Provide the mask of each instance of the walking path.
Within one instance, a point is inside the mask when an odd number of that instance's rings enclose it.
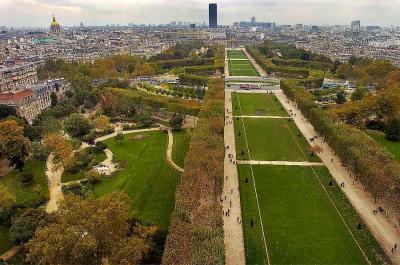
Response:
[[[173,134],[171,129],[168,129],[168,140],[167,157],[167,162],[174,168],[178,171],[180,172],[184,172],[184,169],[175,164],[175,163],[172,158],[173,142]]]
[[[132,130],[122,131],[117,131],[111,134],[106,135],[95,139],[95,143],[103,141],[114,137],[119,133],[126,134],[130,134],[134,133],[143,132],[154,131],[161,130],[161,128],[159,127],[155,128],[143,129]]]
[[[385,216],[381,214],[373,214],[373,210],[383,205],[379,203],[375,204],[374,199],[370,193],[365,191],[362,184],[350,177],[355,175],[344,167],[339,157],[335,155],[334,151],[323,141],[322,136],[312,142],[308,140],[317,134],[312,126],[297,108],[295,103],[289,100],[282,91],[276,91],[275,94],[283,106],[288,110],[292,110],[293,115],[293,119],[300,130],[312,147],[317,146],[323,150],[317,154],[327,167],[335,181],[339,184],[344,183],[342,190],[351,203],[353,207],[363,219],[377,240],[390,258],[393,264],[400,264],[400,255],[397,251],[395,254],[390,253],[393,246],[400,243],[400,235],[399,226],[397,225],[398,221],[394,215]]]
[[[46,206],[46,212],[50,213],[55,212],[58,208],[58,203],[64,199],[64,195],[62,191],[61,179],[64,169],[62,165],[58,165],[54,164],[54,155],[55,154],[51,153],[48,158],[46,162],[46,171],[45,173],[47,177],[49,188],[49,196],[50,198]]]
[[[247,51],[244,47],[243,50],[243,51],[249,60],[250,60],[254,67],[259,73],[262,77],[266,77],[267,75],[266,71],[261,67]]]
[[[232,117],[232,110],[231,93],[226,91],[225,96],[225,106],[227,119],[226,118],[227,125],[225,125],[224,136],[225,146],[230,146],[226,151],[224,165],[224,174],[225,178],[222,199],[223,200],[222,204],[224,213],[229,212],[229,216],[224,215],[224,237],[226,261],[226,265],[245,265],[245,254],[244,247],[243,230],[241,220],[242,216],[241,211],[237,165],[230,162],[229,153],[234,159],[236,155],[235,138]],[[239,217],[240,222],[236,221]]]
[[[276,165],[295,166],[324,166],[324,163],[312,162],[305,161],[301,162],[285,161],[265,161],[245,160],[239,160],[238,159],[237,164],[246,165]]]
[[[283,117],[285,116],[232,116],[235,118],[254,118],[269,119],[286,119],[290,118],[289,116]]]
[[[6,261],[13,257],[14,256],[19,252],[22,250],[23,246],[20,245],[16,245],[11,248],[6,252],[2,255],[0,257],[0,261]]]

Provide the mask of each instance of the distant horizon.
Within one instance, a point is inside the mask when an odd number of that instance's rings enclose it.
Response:
[[[0,25],[17,28],[47,28],[50,24],[51,18],[54,13],[59,23],[63,26],[68,27],[77,26],[82,22],[89,26],[104,26],[114,24],[127,25],[131,23],[138,25],[154,25],[166,24],[173,21],[188,21],[196,23],[208,22],[208,3],[218,3],[218,20],[220,25],[232,26],[233,22],[249,21],[254,15],[259,22],[274,22],[280,25],[293,25],[298,24],[323,26],[348,25],[354,20],[361,20],[362,26],[373,26],[390,27],[399,25],[400,1],[394,0],[312,0],[252,0],[245,3],[239,0],[204,1],[198,0],[177,0],[173,1],[161,0],[120,0],[116,1],[98,0],[85,0],[84,2],[77,0],[0,0]]]

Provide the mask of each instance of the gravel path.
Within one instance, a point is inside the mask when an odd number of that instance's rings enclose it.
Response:
[[[49,190],[49,196],[50,198],[46,206],[46,212],[50,213],[55,212],[58,208],[58,202],[62,201],[64,199],[64,195],[61,188],[62,187],[61,182],[61,177],[63,173],[64,169],[63,166],[59,165],[55,165],[53,161],[54,159],[54,155],[55,154],[51,153],[48,158],[46,162],[46,170],[45,174],[46,174],[48,180]]]
[[[374,215],[372,211],[380,206],[385,207],[379,202],[375,205],[374,199],[370,193],[365,191],[363,185],[349,176],[356,176],[342,165],[340,158],[334,154],[334,152],[320,137],[313,142],[309,142],[311,146],[318,146],[323,150],[317,154],[327,167],[335,181],[339,184],[344,183],[342,190],[351,203],[354,208],[363,219],[377,240],[390,258],[393,264],[400,264],[400,255],[398,251],[392,254],[391,251],[395,244],[400,245],[400,230],[396,220],[396,216],[392,215],[386,216],[379,214]],[[294,115],[293,119],[300,130],[306,138],[308,140],[317,134],[311,124],[304,118],[294,102],[290,101],[282,91],[276,91],[275,94],[284,107],[288,110],[292,110]]]
[[[226,113],[228,125],[225,125],[224,136],[225,145],[230,147],[226,150],[224,166],[224,174],[225,178],[222,199],[223,200],[222,204],[224,213],[229,210],[229,216],[224,216],[224,239],[225,245],[226,265],[245,265],[245,257],[243,231],[241,220],[242,216],[241,211],[239,188],[238,173],[236,164],[231,163],[228,154],[231,154],[234,159],[236,156],[234,129],[232,118],[232,111],[231,92],[225,92],[225,109],[230,110]],[[240,224],[237,220],[238,217],[240,220]]]
[[[184,172],[184,169],[180,167],[176,164],[175,163],[172,158],[173,142],[173,134],[171,130],[172,129],[168,129],[168,140],[167,157],[167,162],[175,169],[180,172]]]

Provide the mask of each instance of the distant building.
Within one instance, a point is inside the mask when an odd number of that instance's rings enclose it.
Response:
[[[64,78],[60,79],[50,80],[32,85],[29,85],[19,91],[13,92],[0,93],[0,104],[4,104],[12,107],[16,109],[17,115],[26,119],[30,124],[41,112],[41,111],[51,106],[51,100],[50,96],[53,91],[57,96],[60,100],[64,94],[70,87]]]
[[[53,13],[52,21],[50,27],[50,34],[53,35],[59,35],[61,32],[61,27],[59,23],[57,22],[55,17]]]
[[[251,19],[251,23],[254,24],[256,23],[256,18],[253,16]]]
[[[190,28],[193,29],[197,28],[196,27],[196,24],[192,23],[194,24],[190,24]]]
[[[355,31],[359,31],[361,28],[361,24],[360,20],[355,20],[357,21],[352,21],[350,27],[351,25],[351,30]]]
[[[27,85],[36,83],[38,80],[37,71],[37,67],[35,63],[29,63],[8,67],[0,67],[0,93],[5,92],[16,91]]]
[[[210,3],[209,6],[209,28],[217,28],[217,4],[215,3]]]

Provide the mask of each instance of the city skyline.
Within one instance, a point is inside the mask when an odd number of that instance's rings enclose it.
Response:
[[[52,14],[55,13],[60,24],[66,26],[79,25],[82,20],[85,25],[126,24],[130,23],[139,24],[163,24],[173,21],[182,21],[199,22],[208,21],[208,1],[193,0],[183,1],[179,0],[175,1],[155,0],[150,1],[138,0],[131,1],[125,0],[114,1],[96,0],[88,0],[83,3],[76,0],[0,0],[0,25],[19,27],[47,27]],[[400,1],[384,0],[379,1],[367,0],[346,1],[342,0],[335,1],[329,0],[320,1],[314,0],[285,0],[281,1],[271,0],[264,1],[254,0],[244,3],[237,0],[221,0],[216,2],[219,8],[218,25],[231,25],[236,21],[249,21],[252,16],[256,17],[258,21],[273,21],[279,24],[295,24],[299,23],[321,25],[349,25],[352,20],[361,20],[362,25],[373,25],[386,26],[399,25],[397,15],[400,10]],[[377,13],[386,15],[377,17]]]

